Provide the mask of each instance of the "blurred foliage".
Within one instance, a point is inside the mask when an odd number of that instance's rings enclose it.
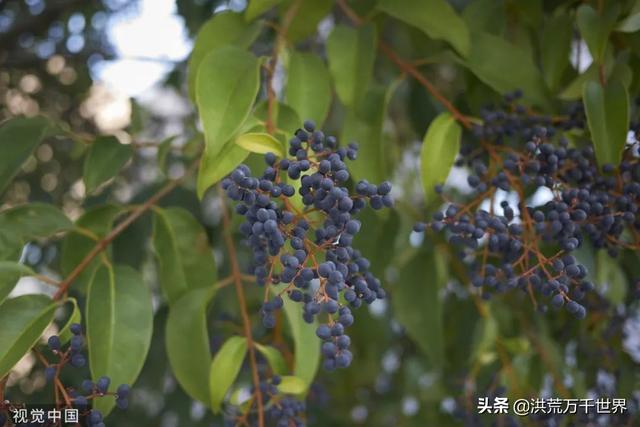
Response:
[[[132,98],[128,123],[104,130],[87,102],[96,91],[95,66],[119,58],[105,31],[110,19],[135,12],[136,0],[0,0],[0,237],[0,302],[22,275],[40,293],[53,294],[43,277],[62,282],[97,243],[170,180],[199,165],[198,178],[192,173],[123,232],[74,280],[69,295],[76,298],[90,333],[108,327],[132,350],[114,375],[136,383],[128,411],[112,411],[107,426],[222,426],[229,400],[222,403],[222,415],[210,411],[209,365],[228,338],[242,333],[242,320],[233,286],[218,286],[232,272],[222,233],[232,232],[242,270],[249,271],[250,254],[237,231],[239,219],[233,217],[233,230],[223,228],[219,195],[214,184],[243,160],[255,170],[264,164],[261,153],[289,138],[304,118],[311,117],[328,133],[361,144],[361,160],[352,172],[357,179],[392,180],[397,206],[391,213],[364,212],[363,232],[354,242],[371,261],[390,298],[358,311],[352,331],[354,362],[349,369],[333,373],[318,372],[307,393],[309,426],[389,426],[512,425],[505,415],[476,415],[477,398],[502,394],[514,399],[540,396],[626,398],[629,414],[624,425],[637,425],[640,415],[640,265],[637,251],[626,251],[615,260],[585,244],[578,256],[598,286],[587,319],[579,322],[563,312],[537,313],[526,294],[509,293],[484,303],[469,282],[454,251],[440,238],[411,233],[412,224],[437,210],[437,197],[427,189],[447,176],[462,133],[439,96],[476,122],[482,107],[500,104],[504,93],[522,88],[528,108],[553,117],[584,96],[597,156],[615,161],[618,153],[607,141],[626,132],[626,112],[634,112],[640,89],[640,5],[639,1],[420,0],[249,0],[248,6],[241,1],[176,0],[176,12],[195,45],[193,58],[173,63],[159,87],[190,107],[163,115],[141,101]],[[25,348],[8,347],[14,336],[0,334],[0,377],[34,344],[54,310],[45,300],[18,297],[0,304],[0,331],[7,320],[16,330],[36,324],[23,340]],[[250,282],[244,287],[255,339],[278,350],[292,374],[294,365],[312,378],[316,366],[301,366],[295,356],[309,345],[288,313],[281,315],[278,336],[262,327],[259,312],[264,291]],[[49,402],[53,392],[34,356],[25,356],[9,378],[4,396],[14,401]],[[107,326],[89,310],[92,296],[113,308],[120,297],[129,301]],[[252,385],[247,362],[230,368],[234,390]],[[63,373],[64,384],[76,384],[96,371],[94,366]],[[75,304],[60,304],[54,326],[62,329]],[[521,419],[514,425],[583,425],[566,418],[559,423]],[[267,351],[258,354],[260,373],[277,364]],[[434,167],[432,174],[420,170],[420,157]],[[616,82],[605,90],[597,83],[602,77]],[[115,294],[100,295],[96,280]],[[109,362],[89,360],[110,372]],[[422,144],[437,144],[426,155]],[[238,135],[254,135],[238,144]],[[600,425],[619,425],[606,418]]]

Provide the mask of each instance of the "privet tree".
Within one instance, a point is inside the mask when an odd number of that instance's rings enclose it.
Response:
[[[397,0],[357,1],[250,0],[242,11],[220,10],[199,27],[187,68],[176,68],[185,95],[196,109],[187,132],[156,142],[142,141],[136,127],[128,128],[129,142],[112,135],[94,135],[55,114],[8,116],[0,126],[0,336],[0,400],[31,403],[51,402],[60,408],[78,408],[89,425],[154,425],[170,416],[177,425],[549,425],[634,425],[638,418],[640,197],[640,168],[636,108],[640,4],[634,1],[589,2]],[[478,397],[626,398],[626,408],[605,415],[582,411],[577,414],[541,413],[518,419],[511,414],[478,414]],[[68,161],[69,169],[57,171],[69,188],[29,195],[29,183],[43,165],[42,146]],[[24,276],[47,287],[37,294],[12,291]],[[156,181],[139,185],[138,172],[156,170]]]

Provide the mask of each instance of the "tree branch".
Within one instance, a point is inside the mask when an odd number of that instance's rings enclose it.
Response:
[[[58,289],[53,298],[55,301],[61,299],[67,292],[70,286],[89,265],[93,260],[97,256],[108,247],[111,242],[141,216],[161,199],[177,187],[187,175],[189,175],[197,166],[198,162],[194,162],[182,177],[169,182],[143,204],[135,209],[120,223],[107,234],[104,238],[97,242],[95,246],[60,284]]]
[[[223,218],[224,238],[232,269],[232,275],[242,316],[244,333],[246,338],[252,375],[252,380],[255,390],[257,404],[258,420],[259,427],[264,427],[264,410],[262,398],[262,393],[260,389],[260,381],[257,366],[255,347],[251,329],[251,322],[247,311],[247,307],[242,283],[243,277],[238,262],[235,245],[231,232],[231,223],[224,199],[224,194],[220,196]],[[218,187],[220,192],[222,190]]]
[[[411,62],[403,59],[396,54],[391,46],[383,41],[379,41],[378,46],[383,53],[404,72],[410,75],[414,78],[435,98],[451,113],[454,118],[466,128],[470,129],[472,125],[468,117],[462,113],[443,95],[437,89],[425,76],[421,74]],[[356,25],[362,25],[364,21],[354,10],[349,7],[345,0],[337,0],[338,5],[349,19]]]

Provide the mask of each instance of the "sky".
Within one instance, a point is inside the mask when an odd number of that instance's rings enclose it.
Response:
[[[106,28],[107,35],[120,58],[115,60],[99,62],[92,70],[97,80],[122,93],[134,97],[142,95],[163,79],[173,67],[173,62],[183,61],[190,52],[192,45],[182,19],[176,12],[175,0],[140,0],[139,6],[115,15],[110,18]]]

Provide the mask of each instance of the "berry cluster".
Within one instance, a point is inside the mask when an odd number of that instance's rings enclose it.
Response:
[[[127,409],[130,387],[126,384],[119,385],[115,393],[108,391],[111,381],[109,377],[103,375],[95,383],[88,379],[83,380],[80,390],[69,388],[65,389],[71,403],[79,409],[85,411],[87,425],[95,427],[104,427],[103,417],[100,411],[92,409],[87,411],[91,399],[107,396],[114,396],[117,407],[121,409]],[[61,369],[68,364],[78,368],[86,366],[86,358],[82,352],[85,342],[80,324],[75,323],[69,326],[72,334],[67,350],[63,350],[62,342],[59,336],[53,334],[48,340],[48,347],[58,359],[57,363],[47,365],[45,369],[45,376],[48,382],[53,382],[59,377]]]
[[[387,181],[377,186],[364,180],[355,184],[355,194],[350,193],[347,183],[350,177],[345,161],[357,159],[357,144],[339,147],[336,139],[316,129],[313,122],[305,120],[304,129],[298,129],[289,144],[290,159],[278,159],[271,152],[265,155],[267,166],[261,177],[253,177],[248,167],[242,164],[221,182],[223,188],[231,199],[239,202],[235,210],[246,219],[240,228],[254,254],[254,273],[259,284],[268,286],[282,283],[287,285],[271,300],[266,297],[261,312],[264,325],[272,328],[275,324],[275,311],[283,306],[281,294],[286,293],[291,300],[304,304],[303,318],[310,324],[321,311],[327,314],[327,322],[318,327],[317,334],[323,341],[324,366],[329,370],[350,365],[352,356],[348,349],[351,340],[344,333],[345,327],[351,326],[354,320],[350,309],[386,296],[379,280],[369,271],[370,263],[360,252],[352,247],[353,238],[360,231],[361,223],[352,217],[368,205],[375,210],[392,206],[391,185]],[[345,304],[340,304],[340,295],[344,297]]]
[[[266,417],[274,422],[277,427],[305,427],[304,416],[306,408],[305,403],[289,395],[283,395],[279,393],[278,386],[281,382],[280,376],[273,376],[270,381],[262,381],[259,386],[261,391],[264,403],[267,408],[266,413]]]
[[[421,233],[429,226],[433,231],[446,233],[450,243],[461,248],[461,256],[470,267],[470,283],[484,289],[483,295],[489,299],[492,292],[518,288],[530,294],[534,304],[538,305],[534,294],[539,293],[555,308],[565,307],[567,311],[579,318],[585,318],[586,310],[582,303],[585,294],[595,287],[587,278],[587,269],[571,254],[588,239],[596,249],[606,249],[611,256],[617,256],[620,249],[640,249],[640,164],[637,154],[638,142],[626,146],[622,162],[618,165],[598,165],[590,141],[578,141],[571,145],[561,132],[585,125],[582,109],[573,105],[567,116],[553,118],[534,114],[513,102],[521,94],[515,93],[504,98],[508,102],[501,108],[482,111],[483,124],[473,128],[474,141],[462,145],[456,166],[468,169],[467,181],[472,190],[471,199],[460,203],[449,200],[445,210],[434,213],[432,222],[415,224],[414,230]],[[546,201],[538,202],[536,195],[542,188],[549,195]],[[494,202],[501,192],[507,196],[497,208]],[[543,304],[538,307],[544,311],[547,306]],[[442,185],[435,190],[442,193]]]

